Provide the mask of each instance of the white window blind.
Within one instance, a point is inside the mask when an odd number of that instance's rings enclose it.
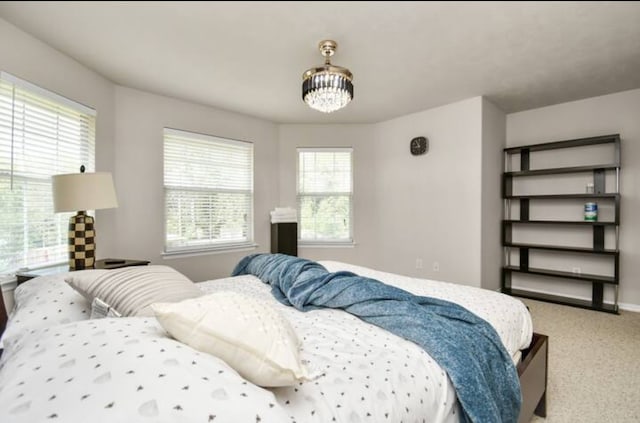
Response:
[[[164,133],[164,177],[165,199],[165,253],[173,253],[239,247],[251,245],[253,241],[253,143],[238,141],[212,136],[165,128]]]
[[[299,225],[299,237],[301,242],[320,243],[352,243],[352,197],[353,193],[352,174],[352,148],[299,148],[298,153],[298,176],[297,183],[298,191],[297,195],[300,220]]]
[[[95,138],[95,111],[87,107],[3,72],[0,77],[0,274],[23,268],[34,268],[68,261],[68,219],[72,213],[54,213],[51,189],[51,175],[78,172],[82,164],[89,171],[94,170]]]

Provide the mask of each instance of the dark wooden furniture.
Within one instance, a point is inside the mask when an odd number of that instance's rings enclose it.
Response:
[[[508,148],[504,149],[505,163],[502,192],[505,203],[505,217],[502,223],[502,244],[505,249],[505,261],[502,271],[502,292],[511,295],[618,314],[619,256],[620,195],[619,190],[620,166],[620,135],[610,135]],[[570,175],[591,174],[593,183],[594,193],[545,194],[527,195],[514,195],[514,184],[516,179],[546,175]],[[530,202],[544,202],[558,205],[560,201],[577,205],[576,201],[599,202],[608,206],[613,210],[611,219],[607,221],[594,221],[555,219],[530,219]],[[592,300],[584,300],[568,297],[512,288],[512,274],[525,274],[584,282],[592,284]],[[599,148],[607,144],[613,147],[612,158],[605,159],[601,164],[537,169],[530,169],[531,154],[537,152],[557,150],[558,156],[569,151],[578,153],[586,148]],[[573,246],[514,242],[514,229],[525,226],[529,228],[552,228],[557,231],[567,228],[574,228],[578,230],[590,230],[592,234],[592,245],[577,247]],[[577,266],[573,267],[574,271],[563,271],[529,266],[531,254],[540,254],[540,252],[550,252],[559,257],[582,257],[582,263],[596,256],[609,260],[612,270],[608,275],[582,273]],[[615,174],[614,192],[606,192],[605,176],[607,172]],[[604,302],[604,290],[606,284],[612,286],[614,291],[614,300],[613,304]],[[608,230],[613,232],[611,238],[615,238],[615,248],[605,248],[605,234]],[[511,201],[517,201],[519,206],[519,217],[511,218]],[[520,155],[520,169],[516,171],[510,170],[514,155]],[[511,249],[517,249],[519,263],[511,264]]]
[[[120,259],[102,259],[96,261],[95,266],[96,269],[114,269],[127,267],[138,266],[146,266],[151,262],[144,260]]]
[[[8,319],[8,312],[7,312],[1,288],[0,290],[0,337],[3,333]],[[3,350],[4,349],[0,348],[0,357],[2,356]]]
[[[4,331],[8,318],[8,312],[5,305],[3,295],[1,289],[0,290],[0,334],[1,336]]]
[[[24,271],[20,271],[16,273],[17,283],[19,285],[29,280],[39,276],[44,276],[67,272],[70,270],[68,264],[61,265],[48,267],[43,268]]]
[[[271,223],[271,253],[280,253],[293,256],[297,256],[297,222]]]
[[[17,283],[18,285],[31,279],[40,276],[51,275],[59,273],[70,272],[68,264],[26,271],[16,273]],[[94,269],[115,269],[124,267],[148,265],[151,262],[144,260],[120,259],[104,259],[100,260],[96,260]]]
[[[520,423],[529,422],[534,414],[542,417],[546,417],[546,394],[548,371],[548,337],[545,335],[534,333],[532,342],[529,348],[523,351],[521,360],[517,367],[523,400],[520,415],[518,421]]]

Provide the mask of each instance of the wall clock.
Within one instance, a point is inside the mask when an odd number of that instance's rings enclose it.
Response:
[[[428,141],[426,137],[416,137],[411,140],[410,145],[410,151],[412,155],[421,155],[426,153],[428,149]]]

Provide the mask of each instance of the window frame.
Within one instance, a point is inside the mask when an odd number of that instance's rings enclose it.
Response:
[[[301,247],[319,247],[323,248],[330,247],[351,247],[355,246],[354,233],[354,151],[353,147],[296,147],[296,207],[299,219],[298,226],[298,245]],[[301,193],[300,188],[300,157],[302,152],[348,152],[350,156],[350,191],[348,195],[349,201],[349,234],[347,239],[305,239],[301,238],[302,225],[301,200],[302,197],[323,197],[340,196],[347,195],[343,192],[329,192],[306,194]]]
[[[253,142],[186,130],[168,127],[164,127],[162,135],[163,161],[163,242],[162,257],[166,259],[193,256],[250,250],[254,249],[258,246],[255,242],[255,150]],[[166,158],[165,154],[166,138],[167,134],[187,138],[192,138],[196,140],[247,147],[250,149],[250,174],[251,187],[248,193],[250,196],[247,223],[247,241],[222,242],[209,242],[200,246],[193,245],[178,247],[168,247],[168,221],[167,198],[168,187],[165,180]],[[187,187],[183,187],[187,191],[225,192],[224,190]]]
[[[11,132],[9,141],[10,149],[9,158],[11,162],[6,175],[12,187],[14,181],[25,181],[27,188],[33,182],[32,186],[47,183],[51,192],[51,176],[66,173],[77,173],[83,164],[88,171],[95,171],[97,111],[83,104],[15,76],[2,70],[0,77],[1,82],[11,86],[11,96],[8,100],[11,104],[11,124],[7,127]],[[32,253],[37,250],[23,241],[23,248],[14,252],[24,257],[18,264],[0,268],[0,272],[13,272],[24,269],[31,270],[56,266],[68,263],[68,219],[76,212],[54,213],[52,200],[50,205],[51,217],[55,223],[32,220],[23,223],[26,233],[30,233],[32,229],[42,225],[55,224],[58,239],[60,243],[43,247],[51,250],[44,252],[44,260],[39,260]],[[39,161],[48,155],[56,158],[39,177],[19,168],[14,168],[14,161],[23,158]],[[36,125],[43,124],[39,119],[32,119],[36,110],[45,121],[49,115],[56,117],[55,121],[58,129],[55,136],[39,134],[35,129],[39,126],[29,126],[24,124]],[[77,138],[70,138],[59,129],[70,117],[80,128]],[[24,146],[26,140],[32,151],[26,156],[22,156],[18,153],[14,154],[14,142]],[[30,215],[30,210],[38,209],[38,204],[22,203],[21,207],[23,215]],[[61,151],[72,151],[69,146],[79,147],[73,155],[57,155]],[[16,115],[16,101],[20,101],[20,119],[15,121]],[[24,197],[33,193],[30,188],[22,192]],[[14,133],[22,134],[18,141],[14,141]],[[32,107],[30,119],[24,111]],[[56,141],[53,143],[43,143],[43,139]],[[42,145],[46,145],[46,149],[40,150]],[[90,215],[94,216],[94,211],[88,211]],[[77,168],[70,167],[76,162]]]

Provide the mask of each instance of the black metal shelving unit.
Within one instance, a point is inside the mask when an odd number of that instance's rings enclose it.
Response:
[[[502,180],[502,192],[505,214],[502,224],[502,243],[504,250],[504,261],[502,269],[502,292],[510,295],[618,314],[618,290],[620,270],[619,234],[620,216],[620,135],[610,135],[514,147],[504,149],[505,169]],[[573,200],[571,199],[601,200],[613,202],[615,216],[609,221],[535,220],[530,219],[530,202],[541,200]],[[614,144],[614,162],[595,165],[560,167],[543,169],[530,169],[530,157],[532,152],[590,146],[600,144]],[[568,173],[591,173],[593,177],[594,193],[513,195],[514,178],[544,175],[570,174]],[[612,261],[613,275],[580,274],[550,269],[529,267],[530,251],[541,250],[551,251],[557,254],[574,253],[609,257]],[[518,243],[512,242],[514,229],[519,225],[537,226],[550,225],[559,228],[566,226],[575,226],[590,229],[593,237],[592,245],[579,247],[561,245]],[[592,285],[591,301],[531,291],[521,288],[512,288],[512,277],[514,273],[535,275],[539,277],[546,277],[566,279],[588,283]],[[615,192],[606,192],[605,175],[607,171],[615,171]],[[615,231],[615,248],[605,248],[605,232],[607,228]],[[604,303],[604,285],[612,285],[614,289],[614,303]],[[511,171],[512,155],[520,154],[520,168],[516,171]],[[519,201],[519,216],[515,219],[511,217],[511,201]],[[516,265],[511,263],[511,249],[519,249],[519,261]]]

